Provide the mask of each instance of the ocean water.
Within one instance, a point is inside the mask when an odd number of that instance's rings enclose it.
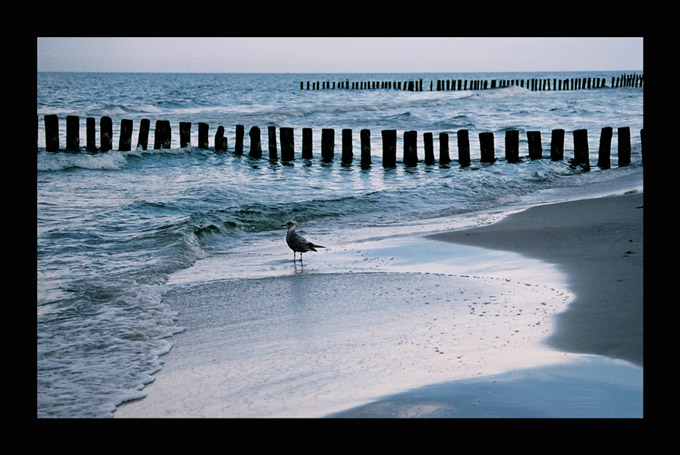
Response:
[[[164,74],[37,73],[38,140],[37,145],[37,417],[111,417],[119,404],[145,396],[145,386],[153,381],[173,343],[173,337],[184,329],[177,324],[177,310],[165,300],[170,280],[197,265],[219,258],[232,265],[214,273],[221,278],[274,276],[293,259],[283,239],[282,223],[292,218],[319,243],[328,242],[328,248],[383,237],[430,233],[493,221],[504,212],[529,205],[642,189],[642,161],[640,131],[643,127],[643,88],[610,88],[611,78],[622,73],[374,74]],[[397,129],[399,162],[404,131],[418,130],[418,158],[424,159],[422,132],[433,132],[435,156],[439,153],[438,132],[449,132],[450,165],[382,168],[381,130]],[[516,86],[491,90],[429,91],[430,79],[492,79],[569,78],[590,76],[605,77],[608,87],[588,90],[532,91]],[[267,126],[293,127],[296,159],[289,163],[248,158],[250,126],[260,126],[263,154],[267,158]],[[424,80],[424,92],[389,90],[300,90],[300,81],[349,81]],[[45,152],[43,116],[50,114],[60,117],[60,147],[65,148],[65,117],[81,116],[81,152]],[[92,154],[85,151],[85,117],[112,117],[114,151]],[[156,120],[170,120],[173,130],[171,148],[166,150],[135,150],[139,121],[151,119],[150,145]],[[573,153],[572,130],[588,129],[591,171],[569,165]],[[614,127],[611,170],[596,166],[601,127]],[[632,164],[616,167],[617,127],[631,127]],[[509,164],[504,159],[504,131],[519,129],[521,162]],[[456,131],[469,130],[472,165],[462,169],[457,162]],[[335,161],[326,164],[319,159],[322,128],[335,128]],[[565,161],[552,161],[548,158],[551,129],[565,129]],[[496,163],[480,163],[478,133],[494,132]],[[134,120],[132,152],[116,151],[121,119]],[[372,167],[363,170],[359,164],[361,128],[371,130]],[[526,131],[541,130],[544,160],[528,159]],[[341,164],[341,131],[345,128],[352,129],[354,161],[350,166]],[[313,128],[313,160],[301,159],[302,128]],[[217,126],[224,126],[229,145],[227,152],[215,153],[213,139]],[[210,125],[210,150],[197,149],[199,121]],[[192,122],[192,146],[180,148],[178,123]],[[234,126],[245,125],[244,156],[234,156]]]

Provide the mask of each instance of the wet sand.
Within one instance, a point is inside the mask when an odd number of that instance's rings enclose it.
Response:
[[[559,350],[600,355],[626,360],[639,366],[643,364],[643,193],[631,194],[533,207],[492,225],[470,230],[444,233],[431,236],[436,239],[515,252],[559,265],[567,274],[569,288],[577,296],[566,312],[557,315],[557,332],[548,339],[548,344]]]
[[[433,235],[433,239],[456,243],[517,252],[557,265],[566,272],[569,288],[576,296],[566,310],[556,315],[556,330],[545,342],[550,346],[562,352],[581,353],[576,363],[551,365],[533,368],[521,368],[502,374],[439,383],[384,397],[372,403],[334,414],[329,417],[361,418],[639,418],[644,416],[643,381],[643,193],[631,194],[534,207],[486,227]]]
[[[361,261],[354,252],[337,250],[316,257],[303,268],[278,259],[268,262],[276,274],[258,279],[217,279],[174,289],[168,296],[187,331],[176,336],[176,344],[145,399],[120,406],[115,417],[368,417],[372,418],[487,417],[642,417],[642,234],[643,194],[635,194],[532,207],[488,226],[415,238],[394,239],[361,245]],[[353,273],[338,272],[354,266]]]

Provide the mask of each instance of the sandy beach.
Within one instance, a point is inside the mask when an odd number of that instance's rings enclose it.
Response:
[[[190,327],[176,337],[176,344],[144,399],[120,406],[114,417],[427,417],[642,417],[642,349],[643,193],[631,194],[532,207],[488,226],[396,241],[365,253],[364,261],[382,272],[338,273],[350,263],[340,250],[312,258],[303,270],[296,266],[291,274],[252,280],[217,280],[187,289],[180,287],[167,296],[181,315],[179,320]],[[229,301],[247,302],[248,314],[237,312]],[[486,267],[481,274],[463,273],[473,267]],[[279,260],[273,267],[279,269],[285,265]]]

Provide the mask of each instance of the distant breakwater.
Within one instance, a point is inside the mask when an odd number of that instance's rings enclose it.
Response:
[[[90,116],[86,120],[86,148],[80,146],[80,118],[76,116],[66,116],[66,149],[59,148],[59,120],[57,115],[45,115],[44,119],[46,151],[52,153],[60,152],[75,153],[79,152],[100,153],[113,150],[113,123],[111,117],[101,117],[100,122],[100,147],[96,146],[96,119]],[[425,165],[439,164],[447,167],[452,161],[449,145],[449,133],[439,132],[439,156],[437,161],[434,150],[434,136],[432,132],[423,132],[424,161],[419,156],[417,131],[404,131],[402,164],[408,167],[416,166],[423,161]],[[268,126],[268,159],[290,162],[295,160],[294,129],[289,127],[279,127],[278,143],[275,126]],[[573,130],[573,157],[570,163],[585,170],[590,170],[591,162],[587,129]],[[209,144],[209,124],[198,123],[198,148],[220,152],[229,152],[228,140],[223,126],[217,126],[212,149]],[[381,130],[382,148],[382,167],[389,168],[397,166],[397,130]],[[610,127],[603,127],[600,132],[597,166],[604,169],[611,167],[611,144],[614,130]],[[618,167],[630,164],[631,150],[630,127],[618,127],[617,132]],[[172,129],[169,120],[157,120],[155,124],[153,150],[171,149]],[[480,132],[479,137],[480,163],[492,163],[496,161],[495,136],[493,132]],[[521,161],[519,130],[505,130],[505,160],[510,163]],[[466,167],[471,165],[469,131],[461,128],[456,133],[459,166]],[[549,158],[555,161],[564,160],[565,129],[552,129],[549,147]],[[321,130],[321,159],[329,163],[335,159],[335,129],[325,128]],[[350,165],[355,161],[352,129],[341,129],[341,161],[343,165]],[[528,157],[533,160],[544,158],[542,135],[540,131],[526,131]],[[360,164],[363,169],[372,166],[371,131],[363,128],[360,132]],[[118,151],[127,152],[132,151],[133,121],[129,119],[122,119],[120,129]],[[252,126],[248,133],[250,145],[247,156],[254,159],[263,159],[263,151],[260,127]],[[301,159],[311,160],[314,156],[312,144],[313,132],[311,128],[302,128]],[[137,149],[147,150],[149,146],[150,124],[149,119],[141,119],[138,131]],[[235,125],[233,153],[238,156],[244,155],[245,125]],[[180,148],[191,146],[191,122],[179,122]],[[641,150],[643,145],[644,130],[640,130]]]
[[[428,85],[423,79],[413,80],[359,81],[347,79],[333,81],[329,80],[321,81],[300,81],[300,90],[381,90],[424,91],[429,84],[429,91],[452,91],[481,90],[513,87],[513,86],[525,88],[531,91],[561,90],[577,90],[607,88],[607,80],[603,77],[582,77],[580,78],[567,78],[563,79],[553,78],[503,79],[442,79],[430,80]],[[642,74],[623,74],[625,75],[611,77],[610,88],[616,88],[625,87],[642,88],[644,80]]]

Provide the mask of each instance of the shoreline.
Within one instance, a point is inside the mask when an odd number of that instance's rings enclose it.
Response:
[[[189,323],[187,333],[181,333],[145,399],[120,405],[114,417],[566,417],[639,417],[642,412],[642,207],[642,192],[536,206],[514,213],[491,225],[429,235],[413,240],[380,241],[378,250],[365,244],[378,269],[335,273],[330,269],[358,263],[348,261],[347,252],[339,251],[317,257],[302,270],[293,266],[291,274],[250,280],[212,281],[185,289],[178,287],[174,306]],[[507,356],[505,343],[513,339],[512,333],[493,337],[481,325],[468,342],[484,337],[497,343],[478,354],[480,372],[474,374],[474,363],[461,364],[459,331],[472,329],[485,318],[473,318],[460,328],[465,312],[455,315],[447,305],[436,308],[463,289],[469,294],[474,288],[489,296],[515,295],[527,299],[544,277],[552,284],[551,269],[561,274],[572,296],[567,306],[540,325],[553,328],[536,342],[547,356],[543,362],[517,356],[516,364],[499,372],[480,373]],[[219,308],[237,297],[258,315],[257,327],[246,321],[250,316],[233,313],[213,321],[215,308],[206,310],[206,303]],[[411,368],[442,369],[425,382],[408,382],[402,374],[395,377],[395,366],[413,362]],[[528,334],[525,323],[508,314],[497,320]],[[496,278],[465,276],[473,268],[488,265]],[[534,297],[535,302],[564,299],[548,287]],[[392,277],[395,286],[386,293],[376,280],[382,273]],[[431,280],[427,299],[417,298],[412,289],[422,286]],[[365,290],[379,291],[390,307],[381,307]],[[374,388],[359,392],[351,387],[357,377]],[[290,261],[273,260],[268,263],[278,269],[290,267]],[[404,336],[415,337],[417,328],[423,329],[418,341],[406,343]],[[406,270],[423,266],[420,279]],[[276,387],[259,380],[277,376]],[[450,273],[437,273],[440,259]],[[317,403],[330,398],[324,413]],[[368,328],[360,326],[371,320],[379,330]],[[353,355],[343,354],[351,340]],[[509,309],[515,299],[498,303]],[[255,394],[242,403],[244,392]],[[528,289],[520,280],[534,283]],[[430,339],[433,327],[438,339]],[[327,358],[325,368],[318,360]],[[402,324],[409,320],[409,332]]]
[[[600,355],[624,360],[643,367],[643,212],[644,194],[639,191],[620,195],[535,206],[490,225],[466,230],[434,234],[427,237],[448,242],[514,252],[558,265],[566,271],[569,288],[576,296],[565,312],[556,315],[557,329],[546,341],[549,346],[567,352]]]
[[[397,394],[387,395],[370,403],[326,416],[333,418],[644,418],[643,377],[643,193],[631,192],[626,194],[533,206],[488,226],[428,235],[429,238],[454,244],[514,252],[556,265],[566,273],[569,290],[576,295],[564,312],[555,315],[555,329],[543,343],[577,360],[571,363],[515,369],[505,373],[432,384]]]

